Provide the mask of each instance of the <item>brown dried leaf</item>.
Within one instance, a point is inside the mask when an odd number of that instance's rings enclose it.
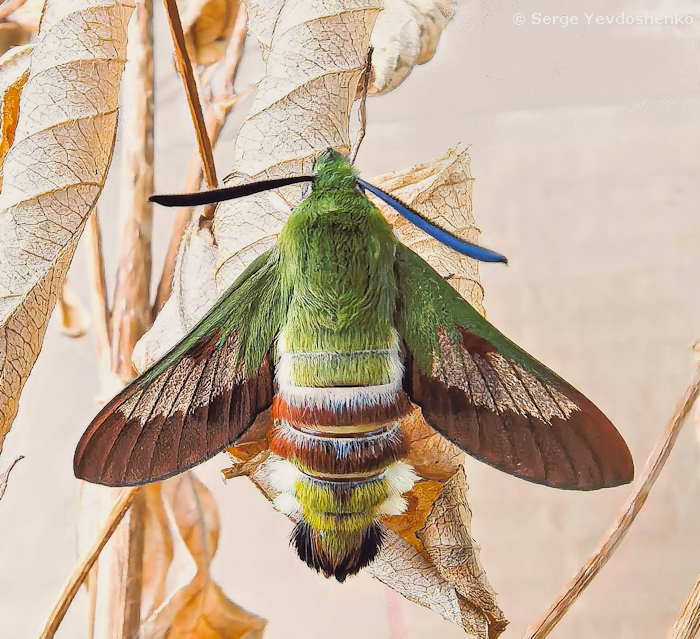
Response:
[[[233,30],[239,6],[239,0],[178,0],[183,29],[188,45],[188,50],[193,61],[200,65],[209,66],[221,60],[225,55],[227,44]]]
[[[0,198],[0,445],[16,414],[19,395],[40,350],[48,319],[63,285],[66,273],[85,222],[102,189],[112,154],[116,126],[118,84],[124,61],[127,21],[134,7],[118,0],[49,0],[43,17],[42,28],[32,58],[31,71],[20,98],[20,114],[14,141],[6,156],[3,171],[5,182]]]
[[[441,481],[447,481],[462,465],[465,455],[462,451],[427,424],[423,418],[419,407],[414,406],[413,412],[402,420],[402,428],[407,434],[411,443],[411,448],[406,459],[408,463],[412,464],[419,475],[425,479]]]
[[[484,571],[479,562],[479,548],[475,544],[471,536],[471,512],[466,499],[468,488],[464,469],[460,468],[444,485],[443,490],[434,502],[430,513],[423,528],[416,532],[416,536],[441,575],[455,587],[458,594],[468,602],[475,615],[468,622],[474,628],[481,628],[485,617],[489,631],[482,635],[486,638],[499,635],[505,628],[507,622],[495,601],[496,594],[491,587]]]
[[[208,579],[197,578],[173,597],[153,620],[146,622],[140,636],[145,639],[261,639],[266,624],[264,620],[249,613],[226,597],[219,586]]]
[[[481,639],[494,639],[499,633],[492,632],[485,617],[479,614],[478,608],[462,597],[453,585],[443,578],[433,563],[411,545],[391,530],[386,535],[387,540],[382,552],[366,570],[371,575],[409,600],[432,610],[451,622],[461,627],[468,633]]]
[[[209,570],[211,560],[216,551],[220,526],[217,505],[211,493],[192,473],[188,472],[158,485],[160,494],[152,493],[149,505],[154,507],[162,540],[166,539],[163,515],[167,510],[196,567],[195,576],[182,580],[181,574],[178,589],[165,601],[162,595],[164,590],[159,591],[162,605],[146,618],[141,633],[142,639],[226,639],[259,639],[266,624],[264,620],[247,612],[228,599],[217,584],[212,581]],[[160,585],[171,563],[167,558],[157,567],[158,575],[156,583]],[[155,544],[147,547],[148,551],[156,555],[161,551]],[[164,547],[172,552],[172,540]]]
[[[162,605],[166,597],[167,576],[174,559],[174,546],[167,512],[163,501],[162,490],[163,483],[159,482],[144,487],[146,506],[143,562],[142,577],[142,603],[143,617],[147,619]]]
[[[385,8],[378,17],[372,34],[371,43],[374,47],[370,87],[368,93],[372,95],[385,93],[394,89],[406,79],[415,65],[423,64],[433,57],[443,30],[454,14],[454,3],[443,0],[385,0]]]
[[[473,179],[470,172],[470,159],[467,151],[451,150],[442,158],[402,171],[372,178],[372,183],[388,191],[438,225],[454,234],[471,242],[477,242],[481,231],[476,227],[472,211],[472,187]],[[478,262],[455,252],[429,236],[399,215],[395,210],[372,197],[375,203],[397,230],[402,241],[422,257],[444,277],[449,277],[452,286],[484,316],[483,289],[479,281]]]
[[[75,338],[85,336],[90,323],[90,315],[83,305],[75,290],[68,279],[66,279],[63,288],[59,301],[62,325],[62,331],[66,336]]]
[[[2,166],[6,155],[14,139],[19,113],[19,106],[21,91],[28,77],[30,59],[33,45],[28,45],[20,47],[14,47],[0,58],[0,190],[2,186]]]

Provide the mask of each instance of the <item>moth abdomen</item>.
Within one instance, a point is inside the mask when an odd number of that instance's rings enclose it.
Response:
[[[302,351],[299,345],[293,353],[286,351],[297,345],[284,334],[280,340],[280,363],[277,369],[278,394],[272,405],[273,428],[270,434],[270,449],[277,457],[270,466],[269,480],[279,494],[275,501],[276,508],[298,520],[291,541],[302,560],[314,569],[342,581],[371,562],[380,550],[384,537],[380,520],[383,515],[402,513],[407,504],[401,495],[411,488],[416,478],[412,468],[400,460],[408,454],[409,442],[400,422],[411,410],[411,404],[401,388],[403,370],[395,334],[390,328],[373,343],[351,351]],[[321,371],[313,370],[321,362]]]

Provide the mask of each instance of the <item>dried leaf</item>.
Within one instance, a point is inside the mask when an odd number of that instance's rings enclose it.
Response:
[[[449,621],[461,627],[468,633],[481,639],[495,639],[504,630],[505,622],[490,624],[488,619],[481,609],[462,596],[453,584],[443,578],[434,564],[427,559],[411,545],[391,530],[387,532],[387,541],[382,552],[365,571],[409,600],[433,610]]]
[[[209,66],[221,60],[225,55],[227,44],[233,30],[239,6],[239,0],[178,0],[177,4],[180,10],[182,25],[188,45],[188,50],[193,61],[200,65]]]
[[[132,361],[137,370],[142,371],[159,358],[186,334],[212,305],[216,299],[216,289],[215,274],[217,254],[211,231],[206,227],[199,229],[195,226],[190,226],[186,232],[178,256],[174,275],[172,293],[156,318],[151,328],[135,346],[132,356]]]
[[[399,172],[372,178],[372,183],[387,190],[441,227],[471,242],[477,242],[480,232],[476,226],[472,212],[472,178],[469,165],[470,161],[467,151],[452,150],[440,159]],[[432,238],[403,218],[394,210],[376,199],[372,198],[395,228],[403,242],[419,254],[444,277],[449,277],[452,286],[484,316],[483,289],[479,281],[478,262],[458,254]]]
[[[146,508],[142,581],[142,603],[143,617],[148,618],[162,605],[166,597],[167,576],[174,559],[174,547],[168,515],[163,501],[162,492],[163,483],[159,482],[145,487]]]
[[[86,334],[90,321],[90,316],[88,312],[82,304],[75,290],[68,279],[66,279],[63,288],[59,301],[62,324],[62,332],[69,337],[80,337]]]
[[[20,98],[20,114],[14,141],[6,156],[3,171],[5,183],[0,200],[0,446],[16,414],[19,395],[40,350],[48,319],[63,285],[66,273],[85,222],[102,189],[112,154],[116,126],[118,84],[124,61],[127,23],[133,7],[117,0],[49,0],[32,60],[31,71]]]
[[[470,604],[463,610],[472,609],[474,616],[468,620],[471,628],[483,628],[483,620],[487,621],[487,632],[482,635],[486,638],[499,635],[505,628],[507,622],[495,601],[496,595],[488,582],[486,575],[479,561],[479,550],[471,537],[471,512],[466,499],[468,488],[464,469],[460,468],[445,484],[440,494],[434,502],[424,527],[415,534],[440,574],[455,587],[459,595]]]
[[[2,186],[2,166],[8,150],[14,140],[19,113],[19,106],[21,91],[28,77],[29,66],[33,44],[20,47],[14,47],[0,58],[0,190]]]
[[[316,153],[330,146],[339,149],[350,149],[349,115],[366,57],[370,31],[381,6],[380,0],[354,0],[340,4],[330,0],[311,2],[307,0],[259,0],[248,3],[249,29],[259,40],[266,62],[266,72],[259,85],[251,110],[239,131],[234,149],[233,175],[226,179],[228,184],[264,176],[277,177],[302,174],[310,170]],[[269,193],[224,203],[218,207],[214,222],[214,232],[219,248],[218,282],[220,290],[235,279],[251,256],[257,255],[271,245],[288,216],[270,201]],[[300,200],[302,189],[288,186],[281,196],[293,206]]]
[[[25,456],[18,456],[9,466],[4,472],[0,474],[0,500],[2,499],[5,493],[8,484],[9,476],[11,472],[15,466]]]
[[[195,564],[195,575],[183,580],[181,573],[177,590],[145,620],[141,633],[143,639],[259,639],[266,624],[264,620],[247,612],[228,599],[217,584],[212,581],[209,570],[211,560],[216,551],[220,527],[218,511],[215,500],[208,489],[192,474],[188,472],[160,484],[160,494],[152,493],[149,505],[157,515],[159,534],[165,539],[162,514],[167,510],[170,518]],[[161,584],[171,563],[167,558],[156,569],[158,573],[157,583]],[[157,557],[159,549],[155,544],[147,549]],[[162,501],[158,505],[158,496]],[[172,541],[169,547],[172,552]]]
[[[454,3],[437,0],[385,0],[385,8],[377,19],[371,40],[374,49],[370,87],[368,93],[372,95],[385,93],[394,89],[405,80],[415,65],[422,64],[430,60],[434,54],[443,30],[454,14]]]

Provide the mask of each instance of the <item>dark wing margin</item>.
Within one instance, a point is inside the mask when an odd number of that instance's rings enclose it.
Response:
[[[240,438],[253,423],[257,415],[271,405],[273,394],[273,373],[269,353],[287,311],[288,297],[281,293],[278,251],[272,249],[256,258],[187,335],[157,362],[127,386],[100,411],[80,440],[74,458],[74,473],[79,479],[111,486],[132,486],[163,480],[203,462]]]
[[[562,489],[591,490],[629,483],[634,476],[633,461],[623,438],[601,411],[577,390],[507,339],[484,319],[420,258],[402,246],[397,253],[397,276],[399,280],[399,302],[397,312],[397,326],[406,346],[404,387],[411,400],[421,407],[425,419],[434,428],[470,455],[500,470],[526,480]]]
[[[257,415],[271,405],[273,394],[273,376],[268,355],[264,357],[256,376],[246,376],[238,356],[238,332],[232,332],[219,344],[219,332],[199,340],[185,355],[154,378],[141,383],[138,378],[107,404],[95,418],[81,439],[75,454],[74,471],[79,479],[110,486],[131,486],[162,480],[186,470],[206,460],[233,443],[245,433]]]

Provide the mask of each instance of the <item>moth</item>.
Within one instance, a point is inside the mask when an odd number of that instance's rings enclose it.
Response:
[[[419,478],[405,459],[410,444],[400,422],[417,404],[429,425],[470,455],[516,477],[561,489],[591,490],[628,483],[633,477],[633,460],[622,437],[608,419],[586,397],[508,339],[473,309],[433,268],[400,241],[365,192],[374,194],[428,233],[454,249],[482,261],[505,262],[503,255],[464,241],[439,228],[396,199],[358,177],[351,163],[331,148],[317,156],[312,175],[275,180],[187,195],[153,196],[153,201],[166,205],[205,204],[304,181],[312,182],[310,192],[291,214],[274,247],[254,261],[183,340],[102,408],[79,442],[73,465],[77,478],[110,486],[128,486],[163,480],[203,462],[242,438],[260,412],[270,408],[273,424],[268,436],[272,459],[269,479],[278,494],[274,505],[296,521],[291,540],[300,558],[313,569],[341,581],[372,562],[384,540],[382,517],[405,511],[405,494]]]

